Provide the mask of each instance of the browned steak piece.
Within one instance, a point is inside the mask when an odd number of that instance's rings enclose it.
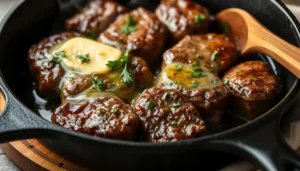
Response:
[[[62,101],[64,102],[84,96],[93,96],[105,93],[110,94],[116,96],[129,103],[141,90],[149,87],[153,85],[154,79],[153,75],[150,70],[146,62],[142,58],[136,57],[131,57],[129,61],[129,70],[133,77],[134,81],[133,83],[129,84],[122,82],[120,77],[123,69],[123,67],[116,68],[109,73],[100,75],[82,75],[71,73],[65,76],[64,80],[62,81],[61,92]]]
[[[28,56],[28,62],[31,70],[34,76],[36,77],[38,86],[38,90],[43,96],[48,97],[55,96],[59,95],[59,91],[58,87],[62,77],[63,77],[64,73],[64,69],[62,68],[60,64],[57,64],[51,61],[50,60],[51,56],[50,49],[56,45],[76,36],[72,33],[70,32],[66,32],[64,33],[58,34],[44,39],[37,44],[32,46],[29,51]]]
[[[205,124],[196,108],[185,98],[181,96],[181,94],[175,90],[166,90],[158,88],[152,88],[144,91],[141,95],[137,100],[134,107],[135,111],[139,118],[141,127],[145,137],[148,141],[153,142],[166,142],[175,141],[192,138],[204,135],[206,131]]]
[[[137,130],[138,126],[138,117],[134,113],[130,105],[126,104],[118,98],[111,96],[104,95],[96,98],[91,98],[86,101],[80,102],[68,102],[57,108],[53,113],[52,118],[52,122],[53,122],[68,129],[100,137],[103,137],[115,139],[132,140],[136,135]]]
[[[164,25],[160,23],[160,22],[154,14],[147,10],[143,8],[139,8],[137,9],[125,14],[117,19],[106,31],[101,34],[98,40],[102,43],[117,47],[123,51],[130,49],[132,49],[131,54],[135,56],[139,56],[145,59],[149,64],[156,60],[162,52],[166,38],[166,31]]]
[[[156,10],[156,14],[161,22],[165,24],[170,32],[172,38],[175,42],[179,41],[183,38],[188,35],[197,34],[202,34],[207,32],[210,21],[210,16],[208,10],[204,7],[199,4],[194,3],[190,0],[162,0],[161,3]]]
[[[70,18],[65,21],[66,29],[74,31],[92,36],[92,38],[97,38],[98,35],[103,31],[121,14],[126,12],[126,8],[119,4],[111,0],[90,0],[86,6],[76,14]]]
[[[163,60],[162,69],[166,65],[175,62],[179,62],[187,64],[191,64],[195,61],[197,61],[202,65],[211,70],[211,72],[217,72],[219,73],[227,69],[235,63],[237,58],[239,54],[235,45],[226,35],[220,34],[216,34],[212,33],[212,34],[201,35],[187,36],[176,45],[172,48],[165,52],[163,56]]]
[[[240,64],[228,71],[224,77],[223,80],[231,91],[233,95],[233,99],[230,102],[230,109],[233,113],[242,117],[246,119],[251,120],[257,117],[267,111],[274,104],[276,96],[281,92],[281,86],[280,82],[274,74],[268,64],[261,61],[249,61]]]
[[[229,91],[220,79],[214,74],[209,72],[206,68],[200,67],[196,61],[191,65],[179,63],[174,63],[166,66],[160,75],[156,86],[166,89],[175,89],[181,93],[185,97],[191,101],[198,109],[205,122],[209,128],[215,128],[219,126],[222,122],[224,110],[227,101],[230,95]]]

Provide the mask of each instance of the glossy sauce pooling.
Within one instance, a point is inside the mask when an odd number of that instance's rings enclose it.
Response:
[[[67,32],[52,36],[43,40],[29,50],[29,66],[36,77],[39,92],[46,98],[60,95],[61,104],[54,110],[52,117],[53,122],[68,129],[96,136],[105,137],[114,139],[135,140],[139,137],[150,142],[166,142],[194,138],[206,135],[210,133],[231,127],[234,116],[228,114],[228,110],[236,114],[244,113],[238,116],[250,120],[262,114],[271,107],[280,89],[275,90],[274,87],[281,87],[279,82],[275,81],[275,75],[267,68],[267,64],[259,64],[253,61],[254,67],[250,68],[248,63],[244,63],[227,72],[229,68],[235,65],[239,53],[231,39],[225,34],[206,33],[210,22],[209,13],[206,8],[189,0],[163,0],[154,13],[140,7],[124,14],[125,8],[111,0],[91,0],[84,9],[66,21],[66,29],[76,31],[89,38],[117,48],[122,55],[108,61],[102,62],[101,66],[109,67],[108,72],[84,72],[64,63],[71,56],[67,49],[72,49],[71,57],[78,65],[87,66],[96,59],[92,56],[104,56],[95,51],[81,51],[89,54],[78,54],[78,47],[85,42],[81,41],[70,48],[63,49],[65,41],[79,35]],[[155,79],[148,64],[155,70],[161,67],[161,71]],[[168,45],[174,45],[171,49],[165,49],[168,35],[169,37]],[[48,100],[40,103],[44,106],[52,102]],[[39,111],[49,110],[44,107]],[[162,63],[156,63],[162,58]],[[219,78],[224,75],[223,81]],[[259,107],[261,103],[265,108]],[[96,69],[98,65],[93,65]]]

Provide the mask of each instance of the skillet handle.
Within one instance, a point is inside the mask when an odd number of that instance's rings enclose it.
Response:
[[[44,138],[56,136],[55,135],[56,130],[54,126],[47,121],[35,114],[27,108],[23,106],[11,92],[0,77],[0,87],[5,100],[6,104],[3,111],[0,115],[0,143],[3,143],[11,141],[32,138]]]
[[[280,127],[280,114],[286,113],[293,103],[291,103],[285,107],[282,112],[278,111],[273,115],[270,113],[262,118],[263,120],[260,125],[255,124],[249,125],[247,129],[235,131],[228,137],[220,138],[212,142],[216,147],[220,146],[219,147],[228,152],[236,151],[238,155],[244,155],[244,157],[251,159],[259,165],[265,170],[272,171],[297,170],[300,170],[300,157],[286,142],[283,138],[281,134]],[[300,117],[294,116],[290,116],[295,119]],[[293,112],[293,115],[297,115],[297,112]],[[295,96],[294,101],[298,98]]]

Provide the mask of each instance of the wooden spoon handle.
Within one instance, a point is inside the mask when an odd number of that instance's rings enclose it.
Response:
[[[295,75],[299,78],[300,78],[300,48],[294,46],[285,41],[274,34],[262,26],[261,28],[257,28],[257,34],[254,33],[256,32],[249,33],[248,41],[245,50],[247,51],[243,52],[244,53],[261,53],[271,57],[289,70]]]

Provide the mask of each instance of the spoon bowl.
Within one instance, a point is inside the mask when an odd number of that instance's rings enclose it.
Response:
[[[218,21],[231,30],[228,33],[230,37],[232,37],[236,44],[242,55],[247,55],[255,53],[259,53],[264,54],[271,57],[282,65],[290,71],[300,79],[300,49],[290,44],[277,36],[265,27],[255,19],[252,15],[245,11],[241,9],[235,8],[229,8],[218,13],[216,17]]]

